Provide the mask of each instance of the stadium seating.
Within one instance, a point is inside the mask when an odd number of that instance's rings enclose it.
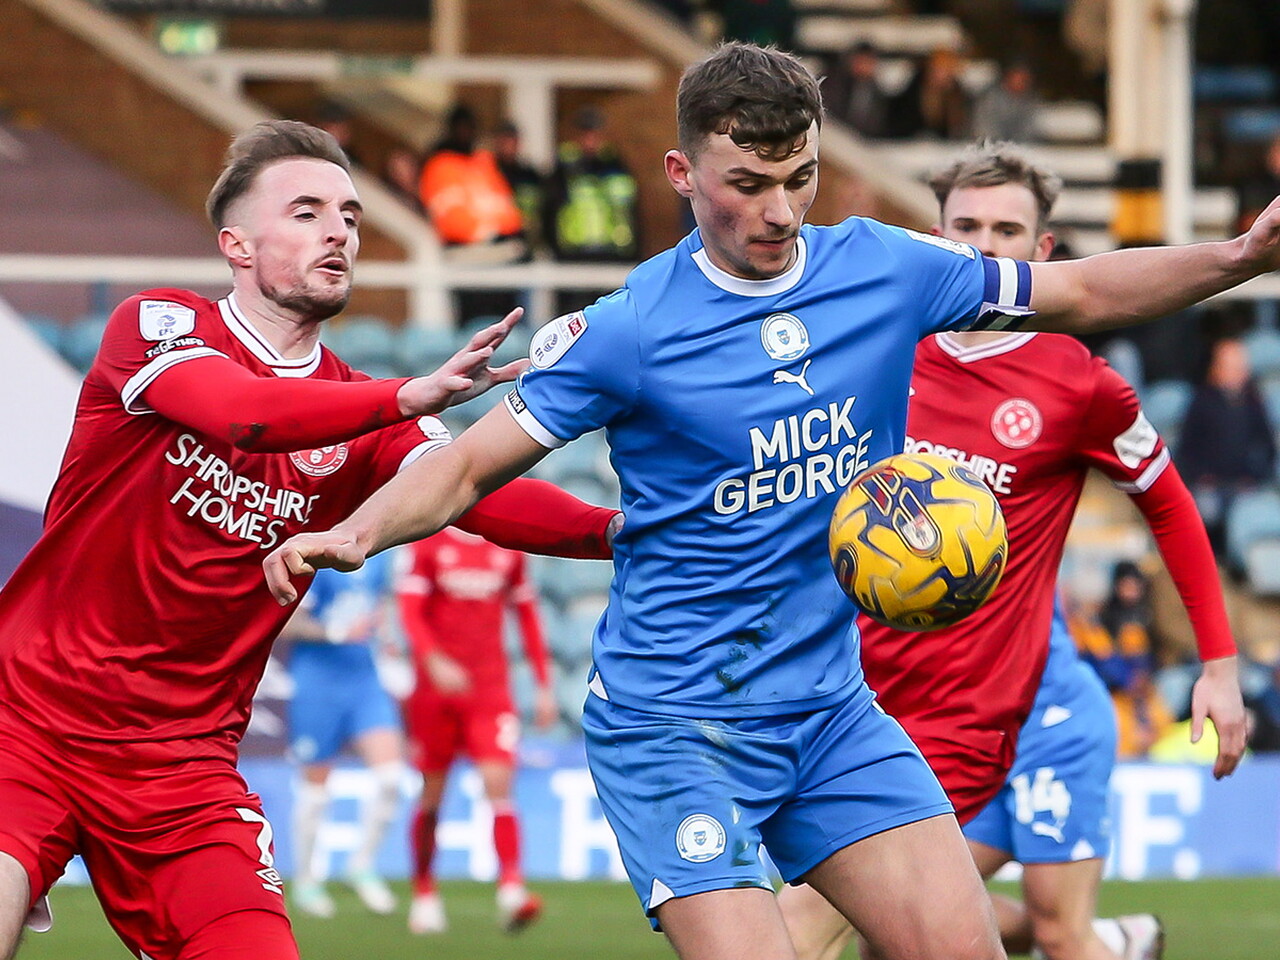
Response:
[[[64,358],[82,373],[87,372],[97,353],[107,321],[106,316],[86,316],[65,329],[61,343],[61,350]]]
[[[326,345],[353,367],[375,376],[395,376],[398,369],[396,364],[397,344],[397,332],[385,321],[378,317],[356,315],[324,326],[322,337]]]
[[[1248,570],[1247,556],[1251,546],[1267,540],[1280,541],[1280,492],[1269,487],[1256,490],[1242,492],[1233,502],[1227,517],[1226,534],[1228,556],[1238,568]]]
[[[1148,383],[1140,394],[1143,409],[1148,419],[1168,443],[1173,443],[1179,433],[1188,406],[1194,393],[1191,385],[1183,381],[1173,380],[1162,380]]]
[[[1263,378],[1273,375],[1280,375],[1280,333],[1274,329],[1263,327],[1250,332],[1244,338],[1251,366],[1258,377]]]

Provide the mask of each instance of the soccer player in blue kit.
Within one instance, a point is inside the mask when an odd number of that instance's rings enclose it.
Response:
[[[989,902],[948,802],[921,756],[896,722],[879,712],[861,676],[853,612],[830,573],[825,532],[837,493],[860,469],[901,448],[915,344],[929,332],[1016,324],[1034,309],[1038,329],[1085,330],[1155,318],[1272,268],[1280,257],[1280,207],[1269,207],[1247,235],[1227,243],[1122,251],[1078,261],[1029,264],[983,257],[972,247],[854,217],[832,228],[802,223],[815,195],[822,107],[816,80],[795,57],[733,42],[685,72],[677,99],[678,147],[664,157],[669,182],[692,206],[698,230],[633,271],[622,290],[544,326],[531,343],[531,367],[505,402],[447,447],[411,466],[333,530],[292,537],[263,562],[269,585],[281,604],[297,598],[290,578],[323,567],[354,569],[367,555],[438,530],[479,496],[530,468],[551,449],[593,429],[606,428],[627,521],[615,541],[615,575],[608,608],[596,629],[585,719],[589,764],[630,876],[647,913],[685,960],[778,960],[795,956],[760,856],[763,845],[788,882],[803,878],[836,906],[886,958],[993,960],[1004,956]]]

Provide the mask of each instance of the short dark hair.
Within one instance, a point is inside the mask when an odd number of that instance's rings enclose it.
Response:
[[[720,46],[712,56],[687,69],[681,79],[677,96],[678,142],[681,150],[692,159],[710,134],[727,134],[739,146],[767,160],[784,160],[803,149],[811,124],[822,122],[823,108],[818,81],[797,57],[776,48],[731,41]]]
[[[1038,212],[1037,232],[1044,230],[1062,187],[1062,180],[1051,171],[1034,163],[1020,145],[1007,141],[982,141],[966,148],[953,162],[930,177],[929,182],[941,209],[952,191],[959,188],[974,187],[990,187],[1011,183],[1026,187],[1034,197]]]
[[[232,203],[251,189],[258,174],[267,166],[279,160],[294,158],[310,158],[328,161],[350,173],[350,162],[335,138],[328,132],[303,122],[290,120],[270,120],[259,123],[235,137],[228,148],[225,165],[207,198],[206,211],[215,228],[220,230],[226,223],[227,212]]]

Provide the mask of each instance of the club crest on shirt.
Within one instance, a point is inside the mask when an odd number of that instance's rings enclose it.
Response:
[[[806,326],[796,317],[788,313],[775,313],[765,318],[760,331],[762,345],[766,353],[773,359],[779,361],[791,361],[801,357],[808,349],[811,344]]]
[[[1031,401],[1024,398],[1011,398],[1000,404],[992,415],[991,428],[994,436],[1004,446],[1014,449],[1020,449],[1030,446],[1040,437],[1043,429],[1043,419],[1039,410]]]
[[[147,340],[158,341],[168,340],[191,333],[195,328],[195,309],[167,301],[145,300],[139,304],[138,313],[140,334]]]
[[[533,367],[540,369],[548,368],[561,358],[586,330],[587,322],[581,310],[552,320],[535,332],[530,345],[529,358]]]
[[[676,843],[680,857],[691,862],[699,863],[711,860],[722,854],[726,846],[726,833],[719,821],[710,815],[698,813],[688,816],[680,824],[676,832]]]
[[[297,451],[290,453],[290,459],[299,470],[312,477],[322,477],[330,475],[337,471],[348,459],[349,451],[347,444],[343,443],[304,451]]]

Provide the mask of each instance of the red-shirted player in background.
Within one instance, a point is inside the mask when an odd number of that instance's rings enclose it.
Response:
[[[409,917],[409,930],[419,934],[443,932],[447,923],[433,873],[438,816],[449,770],[458,755],[468,756],[475,764],[494,815],[493,838],[499,866],[497,901],[500,924],[511,933],[538,919],[541,901],[525,889],[520,864],[520,831],[511,793],[520,725],[510,692],[503,640],[506,610],[516,612],[527,658],[536,681],[535,722],[543,729],[554,724],[557,714],[537,600],[523,554],[499,547],[464,532],[448,529],[412,546],[412,567],[397,586],[402,619],[410,644],[417,684],[405,707],[411,755],[424,777],[423,793],[413,826],[414,894]]]
[[[1207,716],[1220,734],[1215,776],[1231,774],[1245,749],[1245,720],[1235,654],[1212,552],[1195,504],[1127,382],[1070,336],[1045,333],[977,332],[931,336],[917,348],[905,449],[937,453],[967,464],[991,486],[1001,502],[1008,527],[1010,561],[993,598],[958,625],[926,633],[901,633],[861,617],[863,668],[881,706],[902,723],[939,777],[963,826],[975,817],[1005,785],[1021,728],[1032,708],[1047,658],[1055,584],[1069,526],[1088,471],[1096,467],[1132,497],[1149,524],[1192,622],[1205,670],[1193,693],[1193,735],[1197,738]],[[941,236],[971,243],[987,256],[1048,260],[1054,240],[1046,225],[1058,188],[1057,178],[1035,166],[1012,144],[973,147],[931,182],[941,205]],[[1097,855],[1076,861],[1068,852],[1060,861],[1029,864],[1023,872],[1030,913],[1015,901],[997,900],[1002,935],[1021,953],[1031,935],[1053,960],[1119,960],[1090,926],[1102,865]],[[832,960],[851,934],[847,922],[815,892],[804,886],[784,889],[780,899],[800,960]],[[998,850],[969,842],[986,876],[1002,864]],[[1158,928],[1145,945],[1135,943],[1124,959],[1158,956]]]
[[[45,514],[45,532],[0,594],[0,958],[12,956],[26,917],[37,928],[50,923],[44,896],[74,854],[82,854],[105,914],[132,953],[158,960],[293,960],[297,955],[272,850],[272,828],[234,765],[272,640],[292,613],[262,588],[260,566],[264,553],[299,530],[330,527],[409,462],[450,438],[433,414],[514,375],[517,364],[490,371],[486,362],[519,314],[484,331],[432,376],[371,382],[318,344],[320,322],[341,312],[349,297],[361,210],[342,151],[330,135],[296,122],[272,120],[237,138],[207,205],[233,276],[232,294],[215,303],[183,290],[156,290],[129,298],[114,311],[83,387],[67,452]],[[615,511],[592,508],[549,485],[512,484],[469,513],[462,525],[514,547],[581,556],[608,555],[606,528]]]

